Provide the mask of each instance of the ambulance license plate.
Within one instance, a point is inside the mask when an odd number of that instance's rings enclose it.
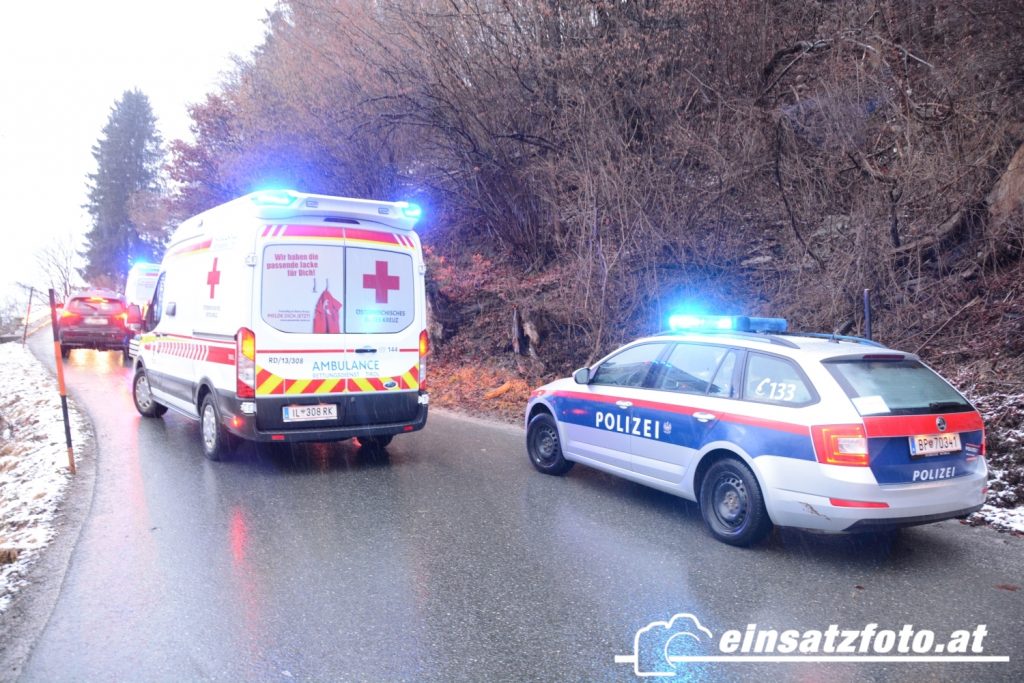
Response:
[[[947,434],[916,435],[909,437],[910,451],[912,456],[922,456],[940,454],[961,451],[961,442],[959,433]]]
[[[108,319],[104,317],[88,317],[83,321],[88,325],[105,325],[108,323]]]
[[[293,422],[337,419],[337,404],[318,404],[316,405],[288,405],[283,407],[283,422]]]

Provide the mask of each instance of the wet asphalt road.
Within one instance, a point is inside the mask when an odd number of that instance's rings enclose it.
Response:
[[[424,432],[396,437],[385,459],[360,451],[350,443],[303,446],[281,452],[245,446],[231,462],[210,463],[201,456],[198,425],[172,413],[157,421],[139,418],[129,397],[129,371],[114,353],[75,351],[66,368],[67,382],[95,425],[98,447],[93,498],[56,604],[20,675],[23,681],[117,681],[640,680],[614,656],[631,654],[636,630],[678,612],[694,613],[715,635],[752,623],[780,629],[912,625],[942,633],[988,625],[984,654],[1010,656],[1010,663],[689,664],[676,680],[1022,680],[1024,674],[1024,590],[1009,590],[1024,585],[1024,540],[951,522],[902,531],[897,537],[824,537],[792,532],[778,533],[764,546],[747,551],[724,546],[706,535],[694,504],[578,466],[564,479],[534,473],[525,456],[522,430],[434,411]],[[53,356],[47,337],[37,334],[33,343],[43,357]]]

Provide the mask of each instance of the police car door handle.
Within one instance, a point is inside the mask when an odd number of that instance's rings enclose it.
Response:
[[[632,406],[632,402],[622,400],[624,401],[616,401],[616,404],[619,408],[626,409]]]
[[[716,419],[716,415],[710,413],[704,412],[696,412],[692,415],[695,419],[701,422],[708,422]]]

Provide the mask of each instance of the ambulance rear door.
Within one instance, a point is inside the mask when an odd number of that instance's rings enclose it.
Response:
[[[257,425],[262,430],[276,430],[371,426],[414,419],[418,408],[419,370],[419,333],[425,326],[425,299],[419,243],[416,234],[362,219],[303,216],[284,224],[266,224],[256,245],[257,284],[253,320],[256,348],[256,373]]]

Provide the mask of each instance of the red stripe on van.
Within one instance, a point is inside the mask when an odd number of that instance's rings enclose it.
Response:
[[[175,248],[167,253],[167,256],[176,256],[208,249],[212,243],[212,239],[208,239],[195,244],[191,244]]]
[[[345,232],[343,228],[327,226],[293,225],[287,225],[279,234],[279,236],[300,237],[314,237],[336,239],[340,239],[344,237]]]
[[[400,246],[404,246],[396,234],[392,233],[353,228],[345,228],[345,238],[350,239],[388,244],[396,244]]]

